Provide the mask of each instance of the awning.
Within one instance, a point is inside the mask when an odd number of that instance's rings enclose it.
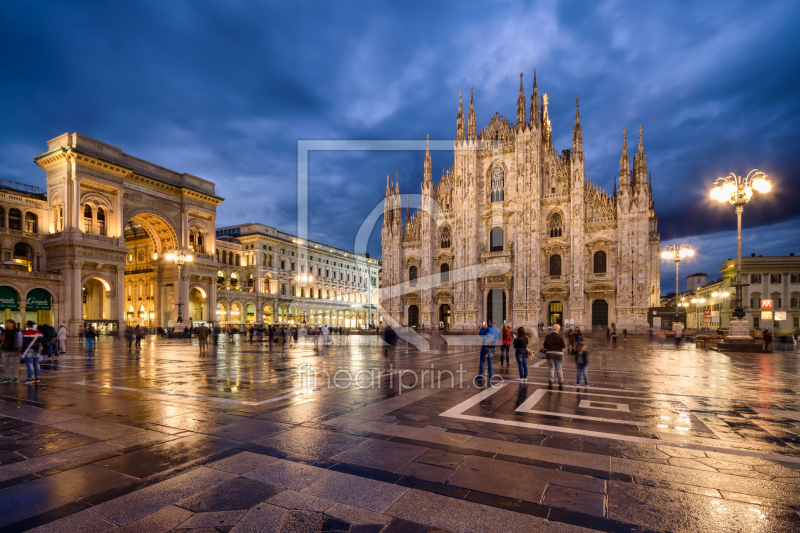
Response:
[[[0,309],[5,310],[5,309],[16,310],[20,310],[19,303],[19,296],[18,292],[14,289],[10,287],[6,286],[0,286]]]
[[[51,310],[51,303],[52,299],[50,293],[43,289],[39,288],[35,288],[28,292],[26,302],[26,311]]]

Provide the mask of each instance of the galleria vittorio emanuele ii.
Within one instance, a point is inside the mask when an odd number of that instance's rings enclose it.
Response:
[[[558,152],[554,147],[546,93],[540,98],[535,72],[529,110],[521,77],[515,122],[496,113],[479,133],[473,96],[466,117],[459,99],[452,168],[445,170],[439,183],[433,183],[430,152],[426,153],[422,185],[423,209],[402,211],[402,194],[396,182],[387,183],[382,244],[383,259],[382,306],[401,325],[446,328],[457,331],[475,331],[484,320],[505,321],[524,327],[567,323],[584,328],[593,326],[646,327],[648,308],[660,304],[659,234],[640,125],[636,153],[630,158],[626,134],[623,130],[617,189],[607,193],[586,176],[582,127],[576,101],[572,147]],[[426,198],[433,207],[425,210]]]

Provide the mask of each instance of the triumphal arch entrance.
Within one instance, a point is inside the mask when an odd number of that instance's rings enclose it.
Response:
[[[178,173],[124,153],[121,149],[74,132],[48,141],[48,151],[34,159],[46,173],[50,227],[44,239],[48,270],[62,272],[65,282],[66,322],[71,336],[87,323],[112,332],[125,328],[126,324],[153,327],[174,325],[180,316],[188,326],[190,320],[211,321],[216,305],[215,231],[216,209],[223,199],[215,195],[215,184],[186,173]],[[193,260],[178,266],[167,254],[179,250],[189,251]],[[194,298],[191,318],[189,314],[190,291]]]

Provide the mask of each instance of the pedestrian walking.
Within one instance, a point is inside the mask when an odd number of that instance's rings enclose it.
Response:
[[[567,330],[566,335],[567,349],[571,354],[574,350],[574,332],[572,328],[571,327]]]
[[[6,325],[0,345],[0,352],[2,352],[2,360],[4,367],[4,377],[0,379],[0,383],[7,384],[18,382],[18,371],[20,355],[20,348],[22,344],[22,334],[14,320],[7,320]]]
[[[623,341],[627,341],[627,338],[628,332],[626,327],[624,327],[623,330]]]
[[[95,328],[91,325],[85,330],[86,347],[87,351],[92,351],[94,346],[95,334]]]
[[[129,324],[126,328],[125,335],[128,345],[129,353],[132,351],[135,339],[135,335],[134,328]]]
[[[567,347],[563,337],[559,334],[560,328],[560,324],[553,324],[553,331],[544,338],[544,348],[546,351],[546,356],[549,366],[549,371],[548,375],[549,383],[548,389],[552,389],[554,380],[557,374],[559,385],[559,390],[563,390],[563,372],[562,368],[563,360],[563,350]]]
[[[524,328],[523,327],[519,327],[513,341],[515,352],[515,356],[518,364],[519,374],[520,377],[516,380],[523,382],[526,382],[528,373],[527,362],[529,351],[528,347],[529,341]]]
[[[139,351],[141,348],[141,341],[144,335],[144,328],[141,327],[137,325],[134,331],[135,341],[136,350]]]
[[[648,333],[649,341],[652,342],[653,338],[653,329],[652,327],[648,327]]]
[[[322,345],[327,347],[328,341],[329,330],[327,325],[324,325],[321,332],[322,336]]]
[[[773,339],[772,334],[771,334],[769,329],[765,328],[763,333],[764,349],[768,351],[771,350],[771,346]]]
[[[617,331],[615,325],[613,328],[612,326],[611,334],[612,344],[616,344],[617,342]]]
[[[508,324],[504,324],[502,334],[501,357],[500,362],[502,366],[505,356],[505,364],[509,366],[510,362],[509,355],[512,338],[511,332],[511,328]]]
[[[66,348],[67,330],[64,324],[62,323],[59,328],[57,335],[59,353],[66,353]]]
[[[607,326],[606,332],[607,336],[607,341],[610,341],[611,339],[611,331],[610,327]]]
[[[27,379],[23,384],[36,384],[40,383],[40,354],[39,352],[42,335],[40,331],[34,328],[34,322],[28,320],[27,328],[22,334],[22,345],[20,351],[20,357],[26,361]]]
[[[581,377],[583,374],[585,386],[588,387],[589,385],[587,365],[588,365],[588,352],[583,344],[584,343],[579,343],[576,349],[575,360],[577,368],[577,372],[576,387],[580,386]]]
[[[207,348],[209,332],[208,326],[204,323],[197,329],[197,336],[199,344],[200,351],[200,355],[204,355],[207,354]]]
[[[675,343],[676,347],[680,345],[681,341],[682,333],[682,329],[678,327],[675,331]]]
[[[213,335],[213,339],[214,345],[218,345],[218,340],[220,333],[220,327],[218,324],[214,324],[213,327],[212,331]]]

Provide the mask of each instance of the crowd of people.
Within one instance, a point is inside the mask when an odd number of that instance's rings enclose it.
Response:
[[[18,372],[20,364],[26,364],[27,379],[22,383],[32,385],[40,383],[40,364],[41,360],[58,359],[59,355],[66,352],[66,345],[67,331],[65,325],[61,324],[58,330],[47,324],[41,324],[37,327],[33,321],[26,321],[26,327],[23,331],[14,320],[7,320],[4,328],[0,328],[0,347],[4,368],[4,376],[0,381],[3,385],[19,381]]]

